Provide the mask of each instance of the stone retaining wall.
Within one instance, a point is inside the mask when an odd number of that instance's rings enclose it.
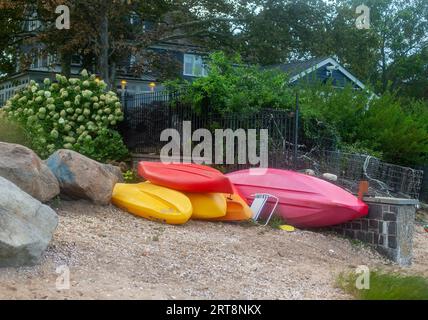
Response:
[[[366,217],[330,228],[335,232],[350,239],[356,239],[368,244],[373,247],[382,254],[401,265],[410,265],[412,261],[412,249],[413,237],[417,200],[407,199],[387,198],[378,197],[374,198],[365,198],[364,200],[369,206],[369,213]]]

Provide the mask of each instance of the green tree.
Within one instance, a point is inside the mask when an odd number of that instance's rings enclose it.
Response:
[[[290,108],[294,103],[294,96],[293,91],[288,85],[288,80],[287,75],[280,71],[274,70],[264,70],[257,66],[244,64],[239,56],[235,56],[229,57],[222,52],[217,52],[210,55],[208,62],[209,75],[190,82],[171,82],[166,85],[173,90],[186,86],[185,94],[181,96],[181,101],[189,104],[202,113],[210,110],[221,115],[225,115],[230,112],[250,113],[265,108]]]
[[[238,9],[245,6],[227,0],[211,1],[207,0],[199,1],[178,0],[174,1],[160,0],[138,0],[128,1],[106,0],[51,0],[41,1],[22,0],[23,19],[17,19],[17,23],[21,20],[27,21],[36,13],[37,18],[43,22],[43,28],[32,33],[28,38],[22,39],[18,36],[20,32],[19,28],[10,34],[10,38],[16,42],[18,49],[24,44],[39,42],[43,43],[46,51],[59,53],[66,73],[73,53],[81,54],[89,66],[95,65],[95,69],[90,68],[102,77],[110,88],[115,81],[117,67],[128,60],[131,53],[135,58],[134,71],[140,74],[156,66],[162,67],[168,63],[158,63],[163,59],[168,59],[168,56],[152,49],[152,45],[157,45],[167,42],[189,43],[193,45],[219,43],[223,37],[230,37],[232,22],[239,20]],[[57,17],[54,10],[59,3],[69,6],[71,13],[71,30],[57,30],[54,23]],[[6,17],[3,22],[10,24]],[[151,70],[161,72],[164,70]]]

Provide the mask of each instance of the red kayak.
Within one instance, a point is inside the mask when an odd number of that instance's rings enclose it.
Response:
[[[173,164],[166,164],[159,162],[140,162],[138,166],[138,174],[142,177],[154,184],[185,192],[199,192],[204,193],[209,192],[226,193],[233,194],[233,187],[229,179],[224,174],[217,170],[208,166],[187,163]]]
[[[250,204],[254,194],[267,193],[275,196],[279,198],[279,203],[275,214],[281,216],[289,224],[300,228],[322,227],[335,225],[359,218],[368,214],[368,206],[363,202],[348,192],[333,184],[315,177],[291,171],[275,169],[251,169],[234,172],[227,175],[234,185]]]

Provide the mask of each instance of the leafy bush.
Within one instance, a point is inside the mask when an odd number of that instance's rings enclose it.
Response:
[[[295,91],[299,92],[301,112],[301,128],[299,144],[304,145],[308,148],[316,148],[369,154],[393,163],[405,165],[416,165],[428,161],[428,104],[422,101],[403,101],[394,94],[388,92],[376,98],[370,90],[356,90],[351,84],[340,90],[331,83],[302,83],[296,86],[289,85],[287,75],[280,70],[266,70],[256,66],[245,65],[239,57],[228,57],[220,51],[211,55],[208,61],[209,75],[186,83],[186,89],[179,98],[181,103],[191,105],[196,111],[218,115],[225,115],[230,112],[248,114],[264,108],[295,109]],[[168,88],[174,90],[182,88],[184,84],[180,81],[166,83]]]
[[[112,91],[106,92],[106,84],[96,79],[95,75],[90,75],[84,70],[81,74],[81,78],[67,78],[60,75],[56,75],[57,82],[53,83],[47,78],[41,86],[32,81],[28,87],[17,94],[7,102],[5,108],[8,118],[22,125],[31,136],[33,149],[44,159],[56,150],[62,148],[74,150],[94,159],[100,161],[121,159],[126,155],[127,151],[119,134],[112,129],[124,118],[121,109],[121,104],[116,94]]]
[[[411,165],[420,164],[427,160],[428,150],[428,137],[427,124],[422,121],[414,114],[407,113],[405,108],[393,94],[387,92],[383,96],[378,99],[374,100],[369,109],[364,116],[359,127],[359,132],[360,138],[368,148],[382,152],[384,161],[406,165]]]
[[[210,55],[208,62],[208,68],[209,72],[208,76],[199,78],[192,82],[186,82],[186,92],[180,97],[180,101],[191,105],[195,110],[206,112],[209,110],[223,115],[229,112],[251,113],[262,108],[286,108],[291,106],[294,102],[292,91],[287,84],[289,79],[286,74],[278,70],[264,70],[257,66],[252,66],[244,65],[239,56],[227,57],[223,52],[217,52]],[[184,84],[179,81],[177,82],[170,82],[165,85],[171,90],[179,89]]]
[[[302,139],[306,146],[318,145],[322,148],[332,149],[340,149],[346,152],[369,154],[388,162],[404,165],[415,165],[423,163],[428,159],[428,105],[420,101],[401,101],[393,93],[387,92],[379,97],[373,97],[365,91],[357,91],[349,86],[340,91],[329,84],[321,86],[305,86],[300,89],[301,93],[300,103],[304,133]]]
[[[0,141],[3,142],[18,144],[31,148],[31,140],[28,134],[24,128],[18,124],[6,118],[4,113],[0,108]]]
[[[123,172],[123,177],[125,181],[125,183],[136,183],[141,182],[141,180],[138,175],[136,171],[132,170],[127,170],[124,174]]]

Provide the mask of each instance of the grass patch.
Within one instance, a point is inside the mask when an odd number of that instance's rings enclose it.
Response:
[[[364,300],[428,300],[428,279],[421,276],[409,276],[396,273],[391,273],[379,271],[372,271],[370,274],[370,288],[366,290],[364,289],[361,290],[356,287],[356,280],[360,275],[352,272],[340,274],[337,281],[337,285],[346,292],[352,295],[357,299]]]
[[[259,225],[259,224],[252,219],[248,219],[250,220],[239,221],[237,224],[242,227],[245,228],[255,227]]]
[[[26,131],[19,125],[7,119],[2,111],[0,109],[0,141],[3,142],[18,144],[31,148],[31,141],[30,137]]]

